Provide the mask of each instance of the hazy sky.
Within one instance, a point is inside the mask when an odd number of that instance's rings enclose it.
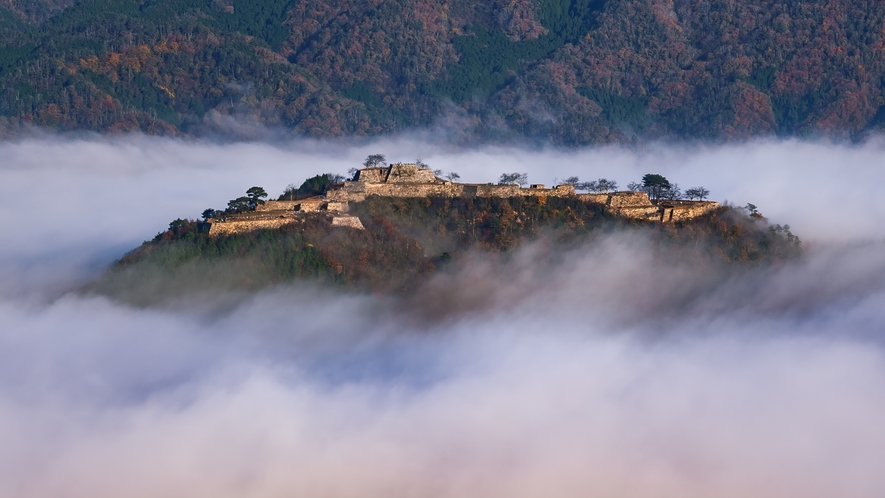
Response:
[[[764,141],[732,146],[653,146],[639,152],[615,148],[574,150],[452,149],[398,138],[355,147],[309,141],[283,145],[198,143],[144,137],[76,139],[46,137],[0,144],[0,378],[0,497],[367,496],[881,497],[885,492],[885,424],[885,253],[882,240],[885,203],[875,195],[885,172],[882,142],[859,145]],[[620,233],[552,257],[543,243],[528,246],[506,261],[476,255],[451,273],[438,275],[408,301],[295,285],[233,300],[219,313],[217,303],[197,302],[145,309],[68,291],[178,217],[193,217],[261,184],[273,195],[319,172],[345,172],[376,151],[393,161],[423,161],[473,182],[494,181],[504,171],[528,172],[530,181],[551,184],[556,177],[613,178],[623,186],[647,173],[661,173],[684,188],[705,185],[715,200],[754,204],[775,223],[789,223],[808,249],[803,260],[762,273],[730,274],[652,251],[641,233]],[[451,306],[450,320],[422,322],[421,308]]]

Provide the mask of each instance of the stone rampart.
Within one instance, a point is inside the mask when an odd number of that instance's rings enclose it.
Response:
[[[442,181],[427,183],[411,183],[407,182],[393,183],[378,183],[358,181],[344,183],[343,187],[328,191],[326,197],[329,201],[346,202],[360,202],[365,200],[366,196],[373,195],[384,197],[465,197],[469,198],[482,197],[497,197],[540,196],[568,197],[575,195],[574,187],[570,185],[561,185],[550,189],[540,188],[522,188],[516,185],[478,184],[465,184]]]
[[[661,221],[661,209],[657,206],[652,205],[650,206],[626,206],[614,208],[609,208],[608,212],[617,216],[621,216],[631,219],[650,221]]]
[[[614,208],[632,206],[651,206],[653,205],[649,198],[648,194],[644,192],[616,192],[611,195],[608,205]]]
[[[372,168],[365,168],[358,171],[355,179],[360,182],[366,182],[381,183],[386,181],[388,168],[374,167]]]
[[[211,236],[228,235],[248,232],[260,229],[277,229],[285,225],[299,221],[295,218],[287,217],[278,217],[274,218],[254,219],[243,219],[229,220],[222,222],[211,222],[209,234]]]
[[[326,192],[325,196],[318,196],[296,201],[268,201],[252,212],[238,214],[211,224],[210,235],[239,233],[257,229],[276,228],[296,221],[309,212],[326,212],[331,215],[332,225],[363,229],[360,220],[353,216],[342,214],[348,211],[348,202],[362,202],[369,196],[396,198],[457,197],[475,198],[548,197],[570,197],[590,203],[602,204],[609,213],[632,219],[669,222],[689,220],[705,214],[718,207],[718,203],[709,201],[661,201],[655,205],[644,192],[625,192],[576,194],[573,185],[559,185],[549,189],[540,184],[535,184],[527,188],[509,184],[465,184],[446,181],[436,177],[432,170],[414,164],[394,164],[387,167],[364,168],[358,171],[354,181],[347,181]]]
[[[585,202],[599,204],[608,205],[612,194],[583,193],[585,194],[575,194],[576,198]]]
[[[394,164],[389,166],[387,175],[384,181],[387,183],[441,183],[444,181],[436,177],[432,170],[420,167],[416,164]]]
[[[276,200],[269,200],[263,204],[256,206],[255,211],[294,211],[297,205],[303,201],[290,201],[286,200],[282,201]]]
[[[332,219],[331,223],[333,227],[345,227],[363,230],[364,228],[359,218],[355,216],[349,215],[335,215]]]
[[[668,222],[684,221],[696,218],[706,214],[714,210],[719,207],[719,203],[712,201],[700,201],[696,202],[684,201],[671,205],[662,207],[663,211],[661,221]]]

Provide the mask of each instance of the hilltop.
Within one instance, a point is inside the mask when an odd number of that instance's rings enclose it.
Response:
[[[0,5],[0,132],[12,133],[31,124],[63,130],[91,130],[109,133],[137,130],[160,135],[251,134],[263,126],[311,137],[370,136],[420,128],[445,130],[452,141],[473,142],[525,139],[571,145],[622,142],[666,137],[736,139],[764,135],[857,137],[881,127],[885,117],[884,3],[866,0],[786,2],[770,0],[729,1],[659,0],[457,0],[334,1],[320,0],[5,0]]]
[[[645,234],[663,251],[724,265],[753,266],[766,265],[799,255],[800,243],[787,226],[770,225],[752,205],[741,209],[704,200],[684,200],[677,186],[659,175],[648,174],[629,191],[616,191],[617,185],[605,179],[577,184],[578,190],[594,189],[589,193],[577,193],[575,183],[554,186],[530,185],[527,189],[514,182],[525,180],[522,174],[504,174],[500,184],[471,184],[442,179],[433,171],[420,165],[399,163],[381,167],[374,165],[355,171],[350,181],[327,174],[308,179],[299,188],[290,187],[276,200],[267,200],[263,187],[251,187],[245,196],[231,200],[226,210],[204,210],[202,221],[183,219],[173,220],[168,229],[121,258],[92,289],[142,305],[190,294],[256,289],[298,280],[320,282],[364,290],[407,292],[474,252],[505,256],[531,243],[543,241],[555,252],[579,246],[607,234],[624,231]]]

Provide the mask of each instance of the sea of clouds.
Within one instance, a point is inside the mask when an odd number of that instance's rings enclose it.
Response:
[[[462,150],[399,137],[360,145],[304,141],[283,144],[198,142],[143,137],[85,138],[38,136],[0,145],[0,497],[359,496],[879,497],[885,495],[885,285],[885,204],[879,195],[885,176],[885,143],[875,140],[857,145],[780,140],[718,146],[656,144],[643,149],[601,148],[575,150],[492,147]],[[661,173],[684,188],[705,185],[715,200],[754,204],[775,223],[789,223],[807,251],[801,260],[762,271],[734,272],[653,249],[641,232],[617,233],[562,251],[538,241],[503,259],[474,254],[407,297],[357,294],[299,284],[217,302],[178,302],[151,308],[135,307],[76,290],[98,276],[108,264],[179,217],[195,218],[207,207],[220,208],[255,184],[274,194],[319,172],[344,173],[378,151],[394,162],[421,160],[470,182],[494,182],[502,172],[526,172],[535,184],[575,175],[586,181],[605,176],[625,185],[647,173]]]

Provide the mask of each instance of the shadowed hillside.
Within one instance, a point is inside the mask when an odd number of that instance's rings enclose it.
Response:
[[[693,221],[671,224],[637,221],[608,215],[602,206],[572,198],[542,197],[482,198],[410,198],[392,199],[373,196],[351,206],[351,213],[363,220],[364,230],[336,227],[321,213],[308,214],[302,221],[273,229],[212,237],[206,223],[176,219],[167,230],[120,259],[92,289],[128,301],[145,304],[167,301],[183,295],[257,289],[298,280],[323,282],[363,290],[403,292],[415,289],[438,272],[476,254],[505,258],[535,242],[547,246],[545,259],[537,262],[540,269],[557,259],[557,254],[579,249],[584,245],[616,232],[631,232],[648,239],[661,253],[697,264],[711,264],[717,267],[765,266],[800,255],[800,240],[789,232],[789,227],[771,226],[758,215],[748,216],[739,209],[724,207]]]
[[[141,131],[153,134],[250,134],[255,124],[313,137],[369,136],[438,125],[451,132],[450,139],[467,143],[524,138],[570,145],[620,142],[661,137],[732,139],[763,135],[831,135],[854,138],[882,125],[885,115],[883,104],[885,4],[881,2],[820,0],[806,2],[661,0],[455,0],[445,3],[422,0],[361,1],[291,0],[2,0],[0,4],[0,127],[7,134],[32,124],[63,130]]]

